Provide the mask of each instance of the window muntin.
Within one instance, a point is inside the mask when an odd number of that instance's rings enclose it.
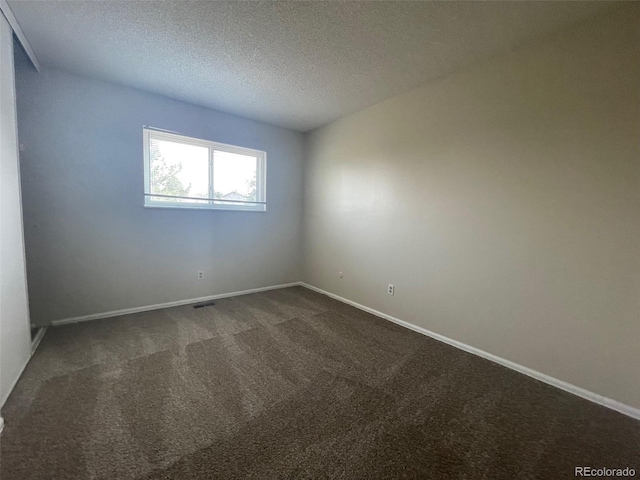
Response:
[[[154,207],[219,209],[232,210],[266,211],[266,152],[217,143],[144,127],[144,137],[145,189],[145,206]]]

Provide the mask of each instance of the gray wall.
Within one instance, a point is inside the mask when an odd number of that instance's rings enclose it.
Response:
[[[635,407],[640,407],[640,370],[638,360],[640,329],[640,7],[636,4],[500,57],[464,70],[340,120],[311,133],[308,138],[305,213],[305,281],[333,293],[546,374]],[[396,296],[385,295],[386,283],[396,284]]]
[[[3,14],[0,12],[0,407],[4,404],[12,388],[30,357],[31,349],[25,265],[25,254],[23,236],[23,227],[20,195],[20,171],[18,157],[13,57],[13,32]]]
[[[21,61],[17,67],[18,116],[22,159],[22,178],[29,292],[32,320],[40,325],[67,318],[293,282],[300,279],[303,137],[298,133],[235,117],[135,90],[50,70],[38,74],[30,65]],[[268,153],[268,213],[249,212],[154,209],[143,208],[143,124],[158,127],[209,140],[263,150]],[[204,270],[205,280],[197,280],[197,270]]]

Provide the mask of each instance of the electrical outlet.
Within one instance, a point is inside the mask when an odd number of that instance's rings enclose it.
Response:
[[[387,290],[387,294],[393,296],[395,292],[395,286],[392,284],[388,284]]]
[[[202,271],[198,271],[197,274],[198,279],[200,279],[200,280],[204,278],[204,272]]]

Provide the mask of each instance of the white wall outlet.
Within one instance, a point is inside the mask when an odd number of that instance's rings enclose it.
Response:
[[[393,296],[395,292],[395,286],[392,284],[388,284],[387,290],[387,294]]]
[[[338,276],[339,278],[343,278],[344,274],[343,276],[343,272],[338,272]]]
[[[204,278],[204,272],[202,271],[198,271],[197,274],[198,279],[200,279],[200,280]]]

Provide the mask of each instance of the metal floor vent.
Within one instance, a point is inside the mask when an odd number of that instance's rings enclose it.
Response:
[[[193,308],[201,308],[209,306],[211,306],[215,305],[215,302],[211,301],[209,302],[207,302],[194,305]]]

